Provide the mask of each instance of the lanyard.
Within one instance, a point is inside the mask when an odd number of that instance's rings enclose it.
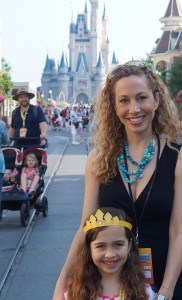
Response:
[[[23,127],[25,127],[25,123],[26,119],[27,111],[23,112],[20,110],[21,117],[23,122]]]
[[[136,211],[135,209],[133,196],[131,188],[131,185],[128,181],[128,186],[130,198],[132,203],[132,207],[135,220],[136,230],[136,235],[135,237],[137,245],[139,242],[139,223],[140,223],[145,211],[147,204],[149,200],[152,188],[154,184],[154,182],[156,178],[157,169],[159,160],[160,152],[160,141],[159,137],[157,133],[155,133],[157,140],[158,145],[157,158],[156,169],[155,167],[154,175],[148,190],[145,201],[143,207],[142,211],[138,220],[137,219]],[[125,147],[123,151],[123,152],[125,164],[125,167],[128,171],[128,166],[127,161]]]

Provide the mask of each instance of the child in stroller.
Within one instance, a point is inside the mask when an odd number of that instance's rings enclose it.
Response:
[[[39,173],[39,165],[37,157],[32,153],[31,153],[27,155],[24,162],[24,166],[22,170],[21,177],[21,187],[20,192],[28,192],[29,196],[29,197],[33,197],[36,193],[36,187],[38,186],[39,178],[40,178]]]
[[[0,211],[2,213],[3,210],[17,211],[18,209],[20,212],[20,218],[22,226],[27,226],[30,216],[30,209],[35,208],[36,212],[42,212],[43,216],[46,217],[48,212],[48,204],[47,197],[42,195],[44,188],[44,175],[46,171],[47,167],[47,156],[46,149],[39,146],[38,147],[32,146],[20,150],[16,148],[12,147],[3,148],[2,150],[5,158],[6,169],[17,169],[17,174],[15,177],[15,181],[9,186],[3,186],[2,191],[2,199]],[[27,166],[33,169],[35,166],[36,172],[34,173],[36,180],[27,190],[27,181],[20,178],[24,172],[23,170],[27,169]],[[35,162],[33,161],[32,165],[26,164],[26,162],[31,156]],[[22,193],[22,188],[24,189]],[[31,195],[30,192],[33,192]],[[28,193],[24,191],[28,191]],[[38,168],[37,163],[39,166]]]
[[[12,169],[6,169],[4,175],[3,182],[3,186],[9,186],[13,184],[14,184],[15,180],[15,176],[19,173],[18,172],[15,168],[14,170]]]

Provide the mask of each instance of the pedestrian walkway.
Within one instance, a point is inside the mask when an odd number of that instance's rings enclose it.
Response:
[[[71,140],[65,152],[62,162],[58,170],[54,181],[48,193],[49,209],[49,215],[46,219],[41,216],[37,216],[37,220],[33,231],[26,246],[26,248],[21,258],[20,264],[17,269],[7,297],[2,300],[15,300],[51,300],[57,279],[68,252],[72,240],[80,222],[82,207],[84,192],[84,172],[87,155],[86,143],[81,143],[78,145],[72,145]]]

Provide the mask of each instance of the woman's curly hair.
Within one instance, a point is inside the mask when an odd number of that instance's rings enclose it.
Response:
[[[109,227],[98,227],[88,231],[84,239],[80,244],[67,281],[67,300],[96,300],[101,292],[102,294],[101,279],[101,275],[98,269],[95,265],[91,257],[91,251],[90,247],[91,243],[95,240],[99,232],[104,230]],[[124,228],[125,230],[126,237],[131,244],[130,256],[127,259],[120,273],[121,286],[124,290],[126,295],[127,300],[145,300],[147,299],[145,282],[145,278],[139,260],[139,256],[138,251],[134,237],[132,233],[128,228]],[[112,208],[102,207],[101,209],[104,214],[108,212],[112,215],[112,217],[118,216],[119,219],[131,223],[131,221],[128,217],[123,210]]]
[[[119,65],[109,76],[108,74],[105,83],[98,96],[98,98],[94,106],[95,116],[97,123],[96,129],[92,135],[92,141],[95,151],[95,158],[93,162],[93,172],[99,182],[105,184],[110,182],[116,175],[116,158],[122,151],[123,144],[126,139],[126,135],[124,126],[119,119],[115,110],[115,86],[118,80],[124,77],[127,77],[133,75],[140,76],[146,78],[147,85],[152,92],[155,99],[157,92],[159,96],[159,104],[154,116],[152,123],[153,130],[159,135],[165,135],[169,143],[175,141],[178,134],[178,115],[176,107],[174,103],[171,99],[168,90],[162,81],[159,76],[145,66]]]

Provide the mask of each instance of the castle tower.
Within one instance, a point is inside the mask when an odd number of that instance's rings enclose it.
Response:
[[[70,78],[68,72],[68,65],[65,53],[64,54],[64,50],[62,53],[60,64],[58,68],[58,79],[59,93],[58,98],[60,98],[60,95],[64,95],[64,98],[67,99],[68,99],[68,83]]]
[[[84,13],[86,25],[87,29],[88,27],[88,13],[87,4],[87,0],[85,0],[85,9]]]
[[[171,64],[176,57],[182,57],[182,5],[181,0],[170,0],[164,16],[160,20],[160,21],[163,25],[162,29],[163,31],[161,38],[156,41],[156,47],[153,52],[148,56],[152,58],[153,58],[155,68],[157,68],[159,64],[163,66],[164,68],[169,69],[171,68]]]
[[[99,0],[90,0],[91,7],[90,24],[90,61],[91,73],[94,73],[97,62],[100,46],[99,33],[99,29],[98,14],[98,10]]]
[[[108,31],[108,18],[106,16],[105,6],[104,4],[104,9],[102,19],[102,32],[101,49],[103,61],[105,68],[106,73],[110,72],[109,71],[109,48]]]
[[[103,62],[101,50],[99,53],[98,61],[96,67],[95,82],[96,80],[96,93],[97,93],[99,89],[102,85],[105,80],[105,67]]]

